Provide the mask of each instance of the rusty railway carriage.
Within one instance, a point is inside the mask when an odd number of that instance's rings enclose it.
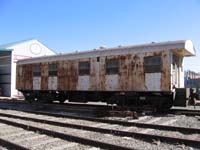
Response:
[[[183,40],[179,41],[173,41],[147,44],[130,46],[121,46],[113,48],[101,48],[83,52],[78,52],[51,56],[47,56],[29,59],[19,60],[17,63],[17,89],[22,92],[26,100],[33,101],[49,101],[58,100],[62,102],[67,99],[70,101],[77,102],[100,101],[110,103],[110,104],[114,103],[120,106],[142,106],[146,105],[161,108],[168,108],[172,106],[175,99],[174,86],[178,89],[184,87],[183,58],[187,56],[194,56],[195,52],[192,41],[188,40]]]

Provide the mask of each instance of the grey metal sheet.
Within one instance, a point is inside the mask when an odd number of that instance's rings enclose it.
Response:
[[[6,74],[11,74],[11,65],[0,65],[0,75],[3,74],[3,75]]]
[[[5,85],[0,85],[1,91],[1,95],[4,96],[8,96],[8,98],[11,94],[11,84],[3,84]]]
[[[11,83],[11,75],[0,75],[0,84],[4,84],[7,83],[5,84]]]

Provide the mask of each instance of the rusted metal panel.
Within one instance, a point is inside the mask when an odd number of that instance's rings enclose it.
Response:
[[[162,65],[163,63],[162,68],[161,83],[161,91],[168,91],[172,89],[171,82],[171,65],[170,52],[168,51],[162,51],[161,58],[162,56],[162,63],[163,61]]]
[[[99,71],[100,69],[99,74],[99,82],[100,80],[99,85],[100,91],[105,91],[106,89],[105,88],[106,74],[106,70],[105,63],[106,57],[100,57],[100,62]]]
[[[47,89],[55,90],[80,90],[103,91],[112,91],[116,90],[121,91],[136,91],[159,90],[166,90],[166,91],[171,89],[171,77],[170,64],[171,66],[170,57],[170,51],[162,50],[154,52],[154,51],[135,53],[130,50],[130,54],[104,56],[99,56],[99,58],[88,58],[73,60],[60,60],[52,62],[45,62],[41,63],[41,90],[49,90]],[[161,56],[162,60],[162,69],[160,73],[156,73],[156,76],[146,74],[144,70],[144,58],[149,56]],[[22,84],[18,82],[17,85],[18,89],[21,88],[28,88],[32,89],[33,84],[32,75],[31,64],[29,65],[18,65],[18,71],[17,75],[18,81],[24,81],[31,80],[31,82],[24,83]],[[115,59],[119,60],[119,70],[118,74],[110,75],[106,74],[106,61]],[[80,61],[90,61],[90,75],[79,75],[78,65]],[[57,79],[49,77],[48,72],[48,64],[58,64]],[[153,86],[155,80],[159,82],[156,86]],[[34,85],[34,90],[39,88]],[[21,66],[23,68],[20,70]]]
[[[76,60],[72,61],[68,60],[69,61],[63,61],[53,62],[58,64],[58,70],[57,77],[58,75],[57,84],[57,88],[53,88],[55,89],[62,90],[77,90],[78,82],[78,61]]]
[[[132,82],[132,78],[131,63],[132,59],[131,61],[131,56],[130,54],[128,55],[123,55],[119,57],[120,63],[119,79],[119,90],[123,91],[129,89],[127,90],[131,90]]]
[[[131,72],[133,73],[129,74],[132,76],[129,78],[132,78],[132,86],[131,90],[134,91],[142,91],[140,90],[144,91],[143,90],[145,91],[146,89],[145,82],[144,73],[143,62],[144,54],[133,54],[132,57],[131,68]]]
[[[68,73],[67,77],[68,75],[69,89],[69,90],[73,90],[71,91],[76,90],[77,90],[78,76],[78,61],[77,60],[75,61],[69,61],[69,69],[67,73]]]
[[[23,65],[22,76],[22,85],[23,83],[22,88],[24,90],[32,90],[33,85],[32,80],[32,64],[25,64],[27,65]]]
[[[58,90],[64,90],[69,89],[68,82],[67,71],[68,73],[68,63],[65,61],[62,61],[58,62]]]
[[[22,86],[23,83],[22,81],[23,81],[22,77],[23,65],[17,65],[16,70],[16,89],[22,89],[23,88],[23,84]]]
[[[100,67],[100,59],[99,57],[97,62],[97,58],[93,58],[89,61],[91,62],[90,68],[91,66],[90,77],[90,86],[89,90],[96,90],[96,91],[100,90],[100,69],[99,71]]]
[[[45,63],[41,63],[41,90],[48,90],[48,63],[47,62]]]

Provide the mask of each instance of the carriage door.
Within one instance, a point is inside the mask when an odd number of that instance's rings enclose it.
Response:
[[[160,56],[148,56],[150,57],[145,57],[144,60],[144,66],[145,78],[145,82],[146,90],[149,91],[159,91],[161,90],[160,86],[161,88],[161,75],[162,65],[162,61]]]
[[[180,80],[179,69],[179,57],[175,55],[173,55],[172,58],[172,87],[175,86],[176,87],[180,87],[179,78]]]

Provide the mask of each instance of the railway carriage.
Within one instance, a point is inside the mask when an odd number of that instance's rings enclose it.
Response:
[[[101,48],[83,52],[78,52],[67,54],[63,54],[51,56],[46,56],[35,58],[20,60],[17,63],[17,81],[16,85],[18,90],[22,92],[26,100],[31,101],[49,101],[58,100],[62,102],[67,99],[70,101],[77,102],[100,101],[121,106],[150,106],[158,108],[167,108],[171,107],[176,99],[175,89],[184,88],[184,80],[183,59],[187,56],[195,56],[195,50],[192,41],[188,40],[183,40],[179,41],[172,41],[156,43],[154,42],[147,44],[128,46],[120,46],[112,48]]]

